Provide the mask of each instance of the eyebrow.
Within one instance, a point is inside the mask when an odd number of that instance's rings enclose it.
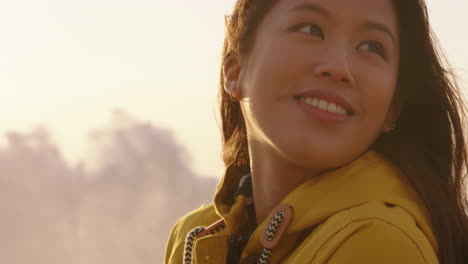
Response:
[[[397,42],[395,36],[390,29],[390,28],[383,24],[377,22],[371,21],[367,21],[363,23],[363,28],[367,30],[374,30],[382,32],[386,34],[396,43]]]
[[[317,13],[324,16],[329,16],[330,14],[330,12],[326,9],[318,5],[310,3],[303,3],[301,4],[296,6],[290,9],[288,12],[289,12],[308,11]]]
[[[305,11],[314,12],[323,16],[330,16],[330,11],[325,8],[319,5],[311,3],[303,3],[301,4],[296,6],[290,9],[288,12],[294,12]],[[386,34],[396,43],[396,38],[392,31],[389,27],[383,24],[373,21],[365,21],[363,24],[363,28],[367,30],[374,30],[382,32]]]

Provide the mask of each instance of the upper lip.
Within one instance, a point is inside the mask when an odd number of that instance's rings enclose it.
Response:
[[[295,96],[294,96],[297,100],[301,97],[314,97],[320,99],[322,99],[330,103],[334,103],[341,106],[342,107],[349,113],[347,114],[353,114],[356,112],[355,111],[351,104],[342,96],[336,93],[330,92],[332,91],[308,90],[310,91],[305,91],[300,93]]]

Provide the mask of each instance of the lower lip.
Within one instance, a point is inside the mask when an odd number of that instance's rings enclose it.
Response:
[[[350,118],[350,116],[348,115],[344,115],[336,113],[329,112],[321,109],[317,107],[307,104],[299,99],[293,99],[297,102],[301,109],[303,109],[306,113],[307,114],[313,118],[326,123],[335,123],[342,122]]]

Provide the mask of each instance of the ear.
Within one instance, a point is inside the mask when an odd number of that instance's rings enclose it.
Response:
[[[392,127],[394,124],[398,119],[402,111],[402,107],[401,103],[395,100],[391,105],[387,114],[384,125],[383,132],[386,133],[392,130]]]
[[[241,97],[241,91],[239,83],[239,79],[241,70],[241,65],[240,61],[239,56],[235,55],[230,55],[224,60],[223,67],[223,72],[224,78],[223,82],[225,91],[229,94],[231,94],[231,90],[233,96],[240,99]]]

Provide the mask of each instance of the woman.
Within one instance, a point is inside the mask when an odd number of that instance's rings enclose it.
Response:
[[[443,66],[442,55],[437,52],[428,23],[426,6],[422,0],[238,0],[233,13],[227,21],[227,31],[222,59],[220,99],[223,131],[223,154],[226,170],[215,196],[214,203],[203,207],[180,219],[173,229],[167,247],[165,263],[329,263],[468,263],[468,223],[465,211],[466,201],[463,186],[466,152],[462,126],[465,110],[459,91]]]

